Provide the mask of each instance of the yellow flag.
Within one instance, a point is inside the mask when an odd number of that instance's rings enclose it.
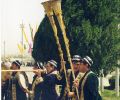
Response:
[[[18,48],[21,54],[23,54],[24,53],[24,49],[22,45],[20,44],[18,44]]]
[[[24,30],[24,24],[22,24],[24,23],[20,24],[23,36],[24,37],[26,42],[29,44],[29,42],[26,34]]]
[[[22,33],[27,43],[29,44],[29,42],[27,36],[24,31]]]
[[[20,44],[17,44],[19,50],[22,55],[22,50],[20,46]]]

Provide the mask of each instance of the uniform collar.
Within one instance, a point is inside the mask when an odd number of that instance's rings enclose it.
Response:
[[[54,70],[49,73],[47,74],[57,74],[57,70]]]

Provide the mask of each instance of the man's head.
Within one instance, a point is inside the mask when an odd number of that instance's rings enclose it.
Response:
[[[35,62],[33,66],[33,70],[37,70],[42,68],[43,67],[43,63],[39,62],[41,63],[37,62]],[[33,71],[34,73],[38,75],[39,73],[37,71]]]
[[[53,71],[57,68],[57,62],[55,60],[51,60],[47,62],[46,67],[47,73],[49,73]]]
[[[88,56],[84,57],[81,61],[80,68],[79,70],[84,73],[85,72],[89,71],[91,66],[92,66],[93,62],[91,58]]]
[[[22,64],[17,60],[15,61],[13,61],[12,64],[11,68],[14,70],[16,70],[20,69],[20,67]]]
[[[4,81],[8,79],[10,79],[11,75],[11,72],[1,72],[2,78],[1,76],[2,81]],[[7,66],[6,67],[6,63],[1,63],[1,69],[4,70],[9,70],[11,68]]]
[[[81,58],[79,55],[74,55],[72,59],[72,61],[74,72],[78,72],[79,70]]]

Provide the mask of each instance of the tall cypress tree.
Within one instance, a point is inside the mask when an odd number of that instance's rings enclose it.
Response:
[[[86,55],[90,56],[93,59],[94,63],[92,70],[96,71],[98,74],[101,68],[103,68],[107,70],[112,68],[117,65],[117,60],[120,59],[120,30],[118,30],[118,25],[120,22],[120,1],[118,0],[111,0],[113,1],[107,0],[63,0],[62,3],[63,17],[65,22],[67,35],[70,41],[70,47],[71,55],[78,54],[82,56],[82,57]],[[49,22],[49,20],[46,15],[45,17],[41,23],[40,22],[39,28],[35,36],[34,43],[34,45],[32,55],[35,60],[39,61],[46,61],[50,59],[54,59],[58,61],[59,61],[59,55],[55,39],[54,37],[52,28]],[[64,53],[65,60],[67,60],[66,55],[63,39],[60,28],[56,19],[55,19],[57,24],[58,30],[58,35],[60,38],[60,42],[61,42]]]

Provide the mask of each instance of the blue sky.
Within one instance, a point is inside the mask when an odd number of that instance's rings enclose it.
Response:
[[[30,34],[29,25],[30,23],[34,30],[36,28],[36,24],[38,27],[40,23],[44,17],[45,13],[44,15],[44,10],[42,4],[41,6],[41,2],[43,2],[43,0],[2,0],[1,9],[2,10],[1,15],[1,54],[3,54],[3,44],[4,40],[6,43],[5,48],[6,46],[6,54],[16,54],[20,53],[18,48],[17,45],[19,43],[20,43],[22,37],[21,28],[20,30],[20,25],[23,21],[23,23],[25,27],[25,31],[27,36],[28,36],[28,40],[31,41]]]

